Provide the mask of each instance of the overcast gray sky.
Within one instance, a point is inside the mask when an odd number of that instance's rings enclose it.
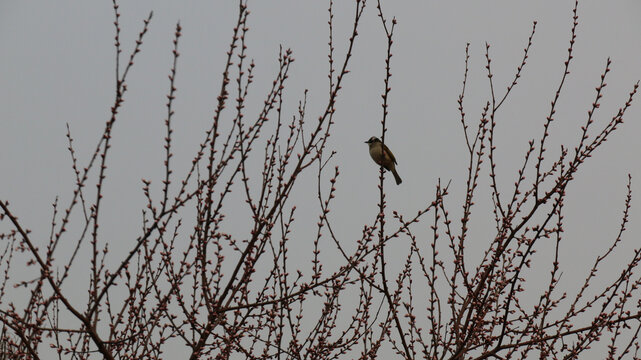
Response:
[[[511,80],[535,20],[539,22],[528,62],[519,84],[498,117],[497,142],[500,183],[507,188],[513,182],[530,138],[538,138],[562,72],[568,46],[573,1],[383,1],[386,16],[398,19],[393,50],[389,130],[386,142],[395,153],[403,185],[387,187],[389,207],[411,215],[432,199],[437,179],[452,180],[451,209],[459,211],[465,185],[466,153],[456,102],[463,76],[465,44],[470,43],[470,71],[466,101],[467,118],[475,122],[489,94],[485,75],[484,44],[490,42],[496,86],[501,93]],[[11,201],[13,210],[38,239],[47,237],[54,198],[70,199],[73,179],[65,134],[69,122],[81,163],[85,163],[101,132],[114,97],[113,11],[111,1],[3,1],[0,7],[0,198]],[[175,174],[184,173],[210,121],[237,9],[236,1],[121,1],[121,40],[127,55],[149,11],[155,11],[150,29],[128,81],[129,89],[113,137],[102,222],[103,238],[115,241],[114,252],[127,252],[129,242],[139,232],[143,199],[141,178],[161,181],[166,96],[173,34],[177,20],[183,27],[178,68],[174,148]],[[378,168],[370,160],[364,140],[380,133],[380,96],[383,89],[385,38],[373,3],[368,5],[348,75],[337,105],[336,122],[330,146],[339,151],[333,162],[341,168],[333,220],[345,243],[359,238],[363,223],[370,223],[376,214]],[[605,123],[623,103],[632,86],[641,76],[641,2],[634,0],[604,1],[580,1],[578,36],[571,73],[552,128],[549,150],[554,155],[562,144],[575,145],[608,56],[613,62],[597,122]],[[566,254],[577,254],[567,266],[583,270],[616,233],[623,206],[627,173],[632,173],[634,197],[626,247],[638,246],[641,232],[638,198],[641,188],[641,104],[637,100],[620,131],[586,164],[569,192],[566,207]],[[304,89],[309,89],[309,118],[316,118],[327,99],[327,1],[250,1],[248,55],[257,63],[254,99],[260,101],[276,69],[279,45],[293,50],[296,60],[292,66],[285,105],[287,117],[295,114]],[[335,35],[337,58],[344,54],[353,14],[351,2],[339,0],[335,6]],[[478,249],[484,249],[490,239],[484,236],[493,226],[487,195],[482,195],[476,215]],[[315,199],[301,195],[292,201],[310,209],[297,226],[302,230],[301,249],[314,237],[303,230],[317,221]],[[244,224],[230,223],[241,233]],[[482,190],[488,194],[487,181],[483,181]]]

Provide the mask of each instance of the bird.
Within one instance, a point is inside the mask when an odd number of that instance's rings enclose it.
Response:
[[[395,164],[398,164],[392,152],[386,145],[382,143],[380,139],[374,136],[372,136],[369,140],[365,141],[369,147],[369,153],[374,162],[386,169],[386,170],[391,171],[395,179],[397,185],[401,184],[402,180],[395,168]]]

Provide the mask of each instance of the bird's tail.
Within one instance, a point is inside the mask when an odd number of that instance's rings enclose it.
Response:
[[[395,179],[397,185],[401,184],[402,183],[402,179],[401,178],[395,169],[393,169],[392,172]]]

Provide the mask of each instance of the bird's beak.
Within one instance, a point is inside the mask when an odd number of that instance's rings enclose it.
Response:
[[[366,141],[363,143],[368,143],[369,141],[370,140]]]

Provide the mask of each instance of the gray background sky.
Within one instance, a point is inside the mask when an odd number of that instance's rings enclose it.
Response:
[[[472,43],[466,109],[470,123],[477,120],[490,92],[485,74],[484,42],[490,42],[496,90],[501,95],[519,63],[534,20],[539,21],[529,59],[520,82],[499,114],[497,136],[499,182],[507,190],[514,180],[529,139],[538,138],[561,75],[568,44],[573,1],[427,1],[384,1],[385,16],[398,18],[393,51],[389,130],[386,141],[397,157],[402,186],[387,186],[389,207],[411,215],[432,199],[437,179],[452,180],[451,210],[458,215],[462,198],[467,156],[456,103],[463,75],[465,43]],[[4,1],[0,5],[0,198],[11,201],[13,210],[37,238],[47,236],[53,199],[59,194],[65,205],[71,195],[73,179],[67,147],[65,122],[70,124],[81,164],[85,164],[108,117],[114,94],[113,10],[110,1]],[[180,177],[187,167],[211,119],[237,6],[236,1],[121,1],[121,39],[127,55],[150,9],[155,16],[128,81],[129,90],[113,135],[102,221],[103,240],[113,242],[112,250],[125,252],[140,228],[140,210],[144,205],[140,178],[152,179],[159,187],[162,171],[163,124],[173,33],[178,19],[183,27],[178,68],[174,147],[175,174]],[[364,223],[371,223],[376,213],[378,168],[370,161],[364,140],[380,133],[380,98],[383,88],[385,40],[374,2],[369,2],[339,104],[330,145],[339,152],[333,162],[342,169],[333,210],[335,226],[346,244],[359,237]],[[578,36],[571,72],[554,121],[547,155],[557,154],[561,143],[575,146],[608,55],[614,62],[595,129],[614,115],[641,74],[641,1],[606,1],[593,0],[580,2]],[[250,1],[248,55],[257,62],[255,85],[249,101],[260,104],[276,68],[279,45],[293,50],[295,59],[286,93],[285,114],[293,116],[304,89],[309,89],[308,117],[315,120],[327,99],[327,3],[323,1],[254,1]],[[571,283],[616,234],[623,203],[628,172],[633,176],[633,192],[639,194],[641,178],[641,141],[641,107],[637,102],[627,114],[624,126],[583,168],[568,194],[565,254],[579,255],[568,258],[566,279]],[[304,231],[317,222],[315,198],[303,194],[312,177],[301,183],[292,201],[308,208],[298,223],[300,251],[308,250],[315,233]],[[335,46],[339,60],[344,53],[353,17],[352,2],[338,0],[335,9]],[[492,225],[485,179],[473,223],[478,231],[472,238],[484,250]],[[640,229],[637,195],[624,247],[638,246]],[[245,233],[244,222],[229,218],[230,230]],[[230,208],[228,214],[246,210]],[[248,107],[250,118],[257,108]]]

